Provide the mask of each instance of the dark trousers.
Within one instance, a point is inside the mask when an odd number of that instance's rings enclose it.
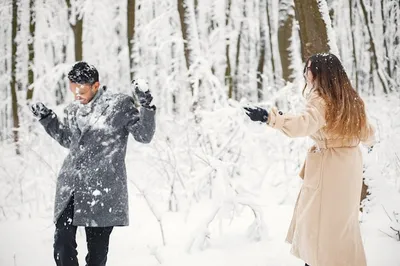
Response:
[[[54,238],[54,257],[57,266],[78,266],[76,236],[77,226],[72,225],[73,215],[74,210],[73,203],[73,196],[57,222]],[[104,266],[106,265],[109,242],[109,237],[114,227],[85,227],[87,247],[88,251],[86,258],[86,266]]]

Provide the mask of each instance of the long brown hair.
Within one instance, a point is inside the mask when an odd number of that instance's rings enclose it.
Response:
[[[324,130],[335,136],[350,138],[354,137],[361,139],[361,135],[362,129],[366,127],[366,116],[364,103],[357,92],[352,86],[343,66],[338,58],[332,54],[315,54],[308,59],[304,70],[304,74],[310,61],[312,65],[308,69],[312,73],[314,80],[314,88],[322,99],[325,101],[326,107],[325,117],[326,123]]]

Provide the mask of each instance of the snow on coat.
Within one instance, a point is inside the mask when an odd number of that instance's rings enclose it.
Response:
[[[54,113],[40,121],[49,135],[59,142],[63,146],[69,149],[69,153],[63,163],[57,179],[54,214],[55,223],[74,193],[74,213],[73,224],[77,226],[103,227],[114,226],[127,226],[129,222],[127,178],[125,160],[127,144],[129,133],[138,141],[144,143],[150,143],[155,131],[155,111],[144,108],[136,109],[132,97],[126,95],[104,92],[97,100],[90,105],[91,111],[88,115],[86,126],[80,129],[77,124],[77,114],[80,104],[75,102],[67,106],[64,111],[66,115],[63,124]]]

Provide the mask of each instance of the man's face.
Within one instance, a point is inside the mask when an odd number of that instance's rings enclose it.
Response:
[[[79,101],[82,104],[86,104],[90,102],[93,98],[97,91],[99,87],[99,82],[94,83],[93,85],[89,84],[81,84],[70,82],[70,89],[71,91],[74,95],[75,100]]]

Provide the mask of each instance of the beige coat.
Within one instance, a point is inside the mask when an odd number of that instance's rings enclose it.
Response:
[[[358,218],[359,214],[359,204],[362,185],[362,156],[359,146],[360,141],[356,139],[336,138],[321,130],[325,123],[324,101],[313,91],[307,98],[307,105],[305,111],[299,115],[283,114],[274,109],[270,112],[268,125],[281,131],[289,137],[299,137],[310,136],[316,144],[308,151],[304,165],[300,175],[304,181],[297,200],[291,224],[288,231],[286,241],[292,244],[291,253],[311,266],[366,266],[366,260],[360,230]],[[367,145],[374,145],[374,129],[369,126],[361,132],[363,136],[362,142]]]

